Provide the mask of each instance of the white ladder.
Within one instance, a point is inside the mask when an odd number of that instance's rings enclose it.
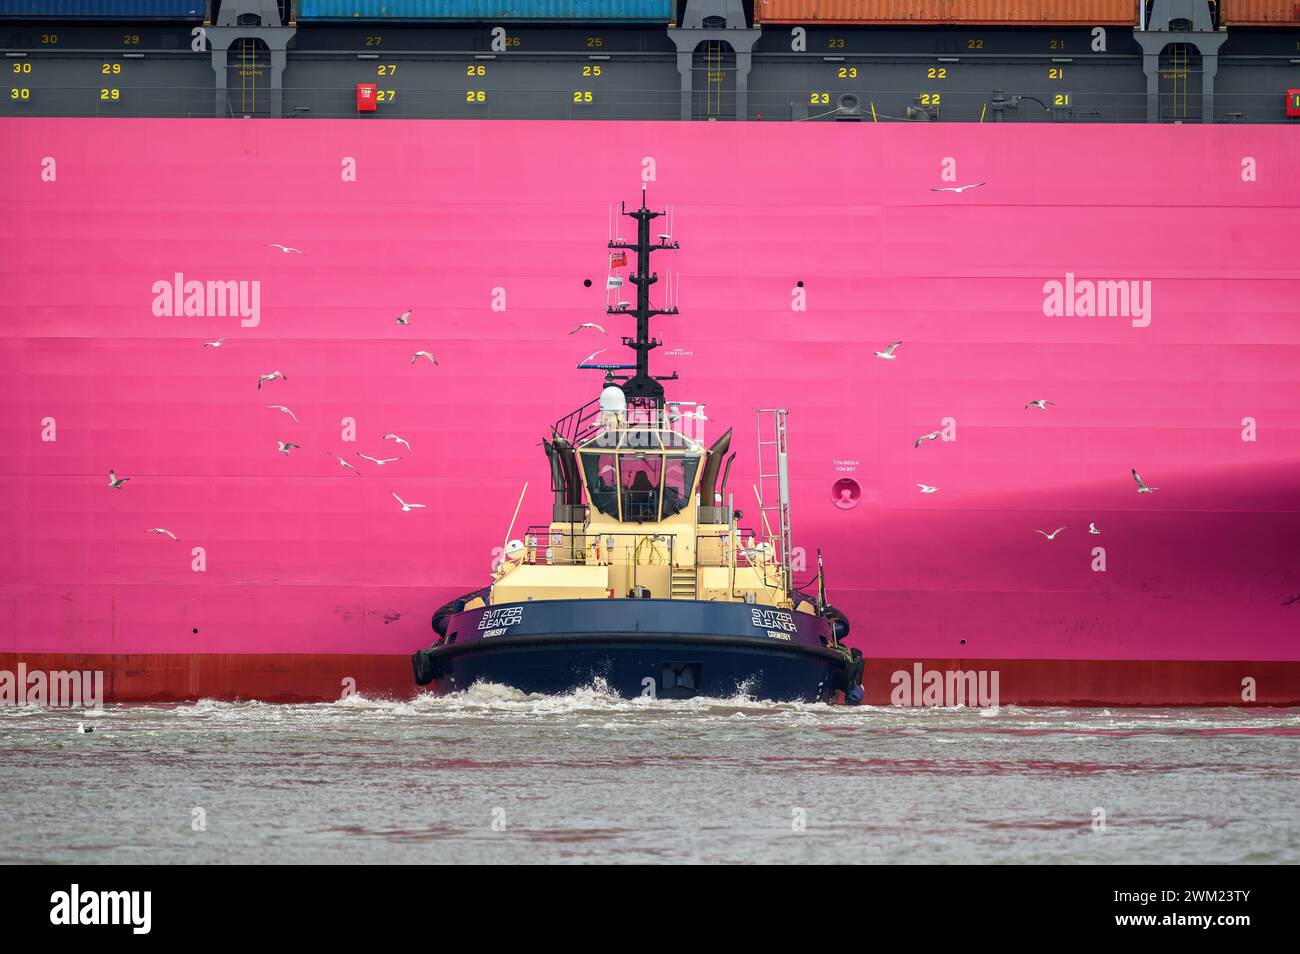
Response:
[[[787,409],[763,409],[757,411],[758,459],[758,481],[757,485],[762,531],[771,545],[782,571],[782,585],[786,597],[792,596],[791,533],[787,428]]]

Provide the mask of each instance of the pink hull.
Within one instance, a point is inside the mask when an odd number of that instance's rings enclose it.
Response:
[[[674,204],[682,316],[657,320],[653,370],[681,373],[668,397],[707,404],[709,438],[734,425],[739,455],[730,488],[752,521],[754,408],[786,406],[790,412],[795,545],[825,553],[830,591],[877,675],[900,661],[1004,668],[1003,702],[1230,703],[1245,677],[1258,680],[1258,702],[1300,701],[1300,313],[1300,154],[1287,127],[666,124],[0,119],[0,367],[9,382],[0,401],[0,667],[78,657],[116,674],[112,698],[337,697],[335,668],[311,657],[342,656],[379,690],[402,691],[407,654],[428,644],[432,609],[484,581],[524,479],[531,482],[520,523],[548,520],[547,470],[538,442],[550,423],[594,396],[598,380],[572,367],[599,347],[617,361],[624,319],[603,317],[608,202],[636,198],[645,156],[655,160],[650,205]],[[157,317],[153,286],[184,279],[260,283],[259,324],[243,328],[238,317]],[[1044,282],[1074,279],[1150,282],[1149,317],[1047,317]],[[957,161],[956,183],[987,182],[965,193],[935,192],[946,156]],[[354,455],[399,456],[387,431],[409,439],[414,452],[382,469]],[[855,509],[836,508],[831,487],[846,476],[862,490]],[[912,442],[953,419],[956,441]],[[1138,496],[1130,466],[1159,491]],[[429,507],[401,513],[390,492]],[[441,363],[409,362],[415,349],[430,349]],[[871,354],[901,338],[897,361]],[[328,453],[349,457],[362,476],[341,470]],[[611,337],[569,329],[599,320]],[[131,481],[108,489],[110,466]],[[1051,542],[1032,532],[1069,526]],[[255,386],[272,369],[288,378]],[[303,445],[285,457],[277,439]]]

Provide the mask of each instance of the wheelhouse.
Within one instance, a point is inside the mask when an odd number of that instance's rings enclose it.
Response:
[[[602,430],[578,449],[588,499],[593,509],[611,520],[635,523],[657,522],[685,511],[694,498],[703,454],[703,446],[672,429],[645,426]]]

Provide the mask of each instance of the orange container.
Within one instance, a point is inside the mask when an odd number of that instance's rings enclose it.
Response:
[[[1300,3],[1295,0],[1220,0],[1221,20],[1224,25],[1233,26],[1267,25],[1274,26],[1281,24],[1296,26],[1300,26]]]
[[[886,24],[890,25],[929,24],[996,25],[1124,25],[1137,24],[1137,0],[756,0],[756,21],[766,23]],[[1254,0],[1257,4],[1279,6],[1283,0]],[[1288,6],[1296,0],[1284,0]]]

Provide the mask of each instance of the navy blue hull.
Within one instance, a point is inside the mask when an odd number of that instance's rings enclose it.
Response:
[[[747,605],[658,600],[614,600],[606,601],[553,601],[497,606],[458,614],[451,620],[443,643],[414,656],[417,682],[432,683],[435,693],[462,691],[477,682],[499,683],[530,693],[558,694],[598,683],[622,697],[689,698],[697,695],[726,698],[742,693],[754,698],[779,701],[830,701],[843,686],[844,656],[829,647],[826,621],[806,614],[758,608]]]

